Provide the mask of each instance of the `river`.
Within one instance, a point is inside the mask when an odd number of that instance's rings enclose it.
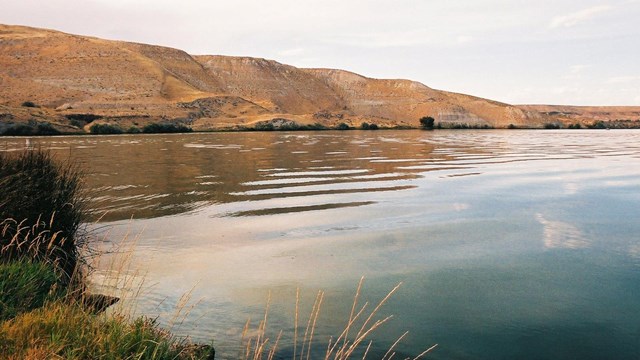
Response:
[[[257,327],[270,295],[268,333],[273,340],[282,329],[279,357],[286,358],[291,352],[297,288],[300,292],[300,327],[303,332],[317,291],[325,291],[314,336],[314,351],[325,349],[330,336],[338,336],[347,321],[359,278],[365,277],[359,304],[370,301],[369,309],[400,281],[400,288],[381,309],[378,318],[394,316],[372,335],[372,358],[380,357],[405,330],[410,332],[396,348],[398,358],[416,354],[436,343],[438,347],[426,357],[435,359],[640,359],[640,131],[551,130],[381,131],[265,132],[15,138],[0,138],[0,152],[37,146],[50,149],[59,157],[78,162],[86,174],[93,220],[88,226],[101,249],[110,249],[116,244],[127,251],[128,267],[113,269],[106,254],[95,270],[94,280],[107,292],[114,276],[131,279],[116,284],[135,299],[132,312],[154,317],[178,334],[214,344],[221,359],[239,357],[242,328],[249,317]]]

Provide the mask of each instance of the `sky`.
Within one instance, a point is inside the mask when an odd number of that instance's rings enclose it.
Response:
[[[640,0],[341,0],[18,0],[0,0],[0,23],[48,28],[76,34],[174,47],[195,55],[212,54],[261,57],[300,67],[345,69],[373,78],[401,78],[415,80],[433,88],[463,93],[513,104],[617,105],[640,105]]]

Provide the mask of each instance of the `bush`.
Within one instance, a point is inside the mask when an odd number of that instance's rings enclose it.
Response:
[[[142,132],[139,128],[135,126],[131,126],[127,131],[127,133],[132,134],[138,134]]]
[[[36,126],[35,133],[37,135],[59,135],[62,134],[49,123],[40,123]]]
[[[430,116],[426,116],[419,119],[422,128],[430,130],[434,128],[434,124],[435,120],[434,118]]]
[[[7,136],[29,136],[34,135],[35,131],[35,129],[31,126],[24,124],[18,124],[10,127],[6,129],[5,130],[2,134],[2,135]]]
[[[561,127],[562,126],[558,123],[547,123],[545,124],[544,125],[544,129],[560,129]]]
[[[124,132],[123,131],[120,127],[116,125],[106,124],[95,124],[90,127],[90,132],[93,134],[121,134]]]
[[[361,125],[361,129],[364,130],[369,130],[370,126],[367,122],[363,122]]]
[[[34,102],[30,101],[26,101],[21,104],[24,107],[29,107],[33,108],[38,107]]]
[[[81,188],[81,174],[77,168],[67,163],[56,163],[50,153],[37,150],[23,152],[16,155],[0,154],[0,249],[0,260],[6,261],[26,258],[45,261],[55,265],[64,273],[69,282],[78,264],[78,242],[83,239],[78,237],[78,231],[84,218],[85,200]]]
[[[604,129],[608,128],[604,121],[597,121],[588,127],[591,129]]]
[[[10,127],[6,129],[2,134],[4,136],[27,136],[50,135],[59,135],[62,133],[54,128],[51,124],[47,123],[37,123],[32,125],[24,124],[17,124]]]
[[[142,132],[145,133],[181,133],[192,132],[192,129],[182,124],[164,123],[152,123],[143,127]]]
[[[377,130],[379,129],[378,125],[374,123],[375,124],[370,124],[369,129],[372,130]]]
[[[349,130],[350,128],[348,124],[345,123],[341,123],[337,125],[336,129],[339,130]]]

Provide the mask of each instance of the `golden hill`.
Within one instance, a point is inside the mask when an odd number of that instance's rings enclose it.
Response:
[[[124,128],[162,121],[185,123],[197,130],[245,127],[263,121],[293,121],[299,124],[320,124],[333,127],[342,122],[355,127],[364,122],[385,126],[418,127],[420,117],[431,116],[444,125],[466,124],[472,126],[506,127],[512,124],[517,126],[538,127],[559,118],[550,111],[533,107],[519,107],[470,96],[431,89],[423,84],[407,80],[383,80],[367,78],[347,71],[324,69],[302,69],[259,58],[219,56],[193,56],[177,49],[72,35],[54,31],[18,26],[0,25],[0,125],[24,121],[47,121],[71,131],[84,123],[71,120],[117,122]],[[29,101],[38,107],[22,106]]]

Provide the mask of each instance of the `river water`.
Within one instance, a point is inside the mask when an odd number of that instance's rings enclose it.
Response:
[[[133,281],[116,285],[135,288],[135,313],[152,316],[175,332],[204,342],[213,339],[220,359],[238,358],[242,328],[249,317],[256,327],[270,296],[268,334],[272,341],[282,329],[279,357],[291,356],[296,289],[300,289],[300,327],[303,332],[318,289],[325,292],[314,335],[314,344],[325,349],[330,336],[338,336],[346,323],[359,279],[365,276],[360,302],[370,301],[369,309],[400,281],[402,285],[380,311],[378,318],[393,314],[393,318],[373,334],[372,358],[379,358],[404,331],[410,332],[396,348],[398,358],[417,354],[434,344],[439,345],[427,358],[440,359],[640,359],[640,131],[556,131],[486,130],[482,131],[387,131],[216,133],[173,135],[130,135],[0,139],[0,152],[40,146],[79,163],[85,171],[95,223],[88,225],[104,249],[116,243],[130,251],[126,270],[98,264],[94,277],[109,292],[107,279],[125,274]],[[179,303],[188,294],[186,307]]]

